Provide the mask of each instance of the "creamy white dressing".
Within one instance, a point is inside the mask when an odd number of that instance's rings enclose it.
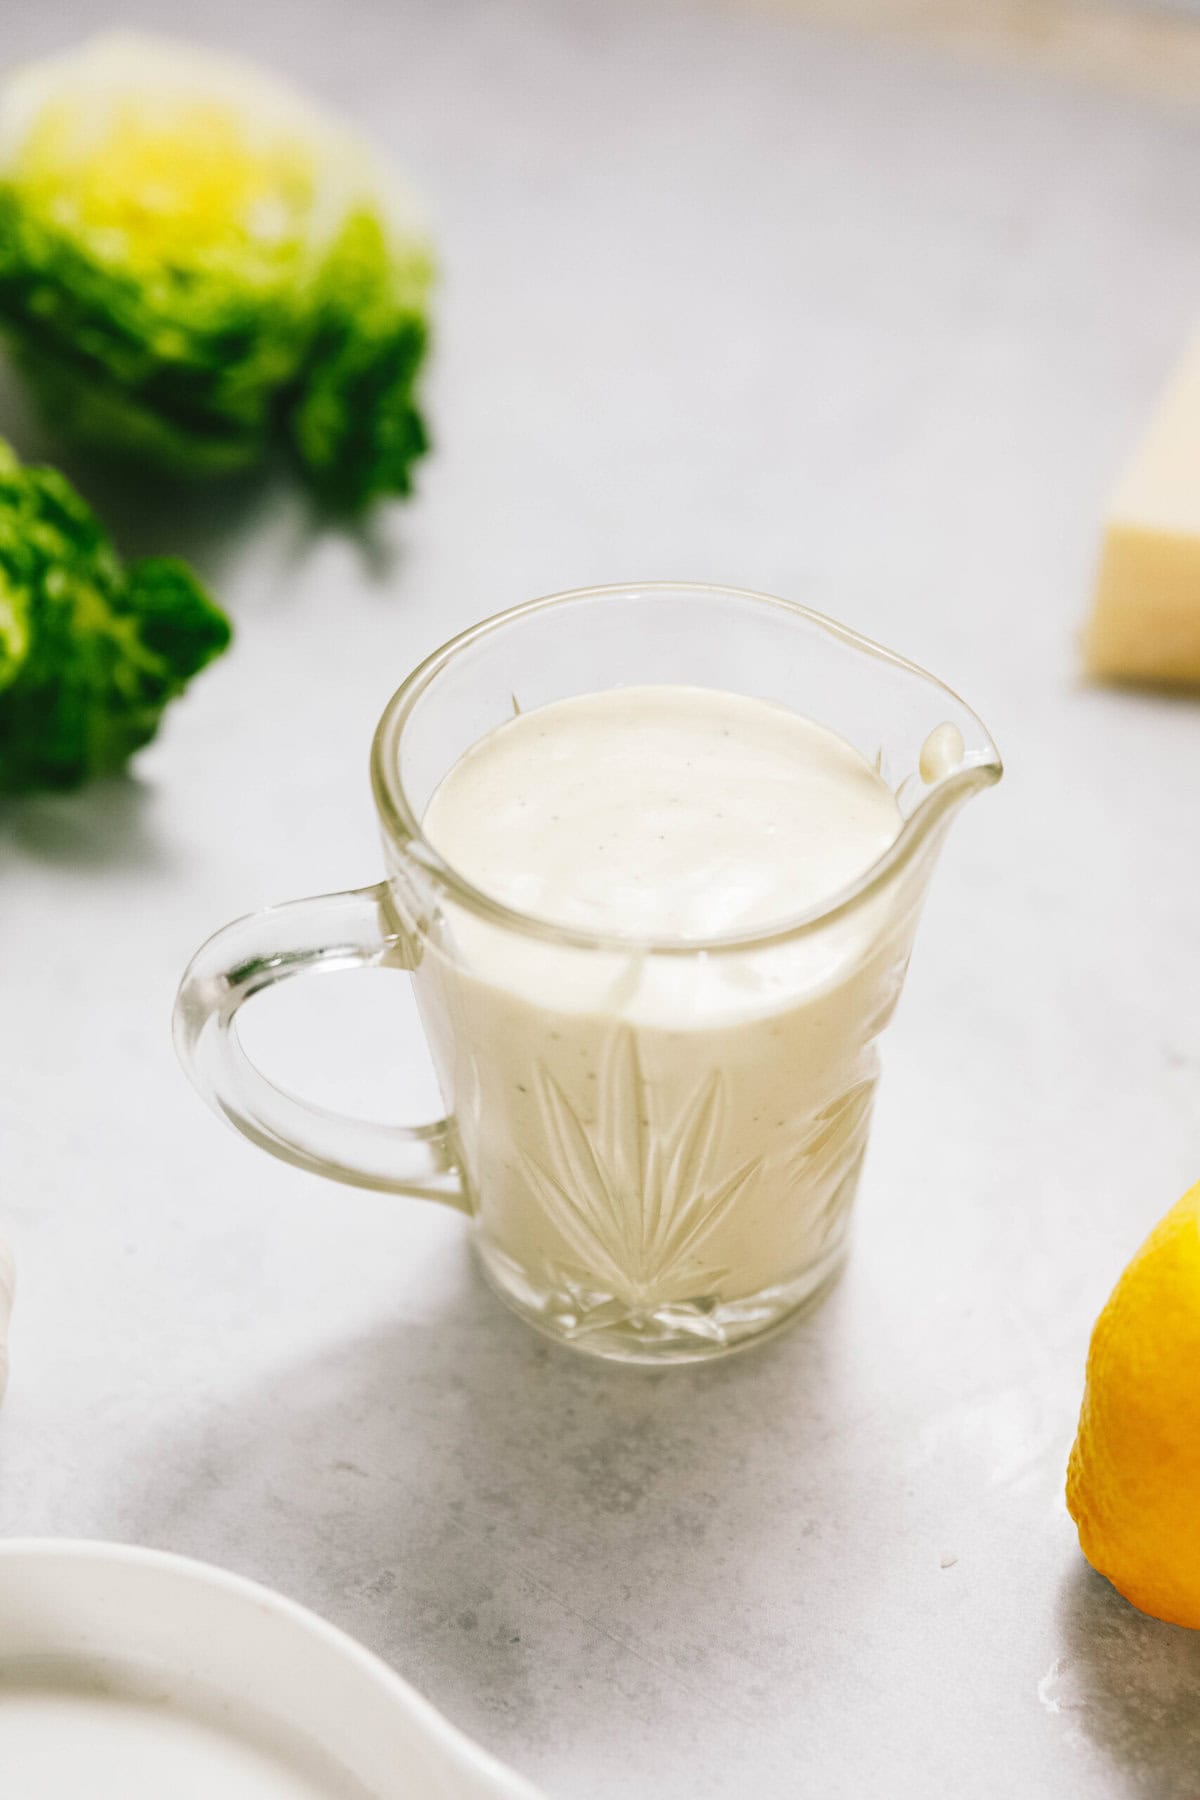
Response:
[[[742,695],[681,686],[645,686],[577,696],[513,718],[473,746],[445,777],[428,807],[423,829],[447,860],[479,889],[515,908],[567,925],[659,939],[717,936],[769,925],[816,907],[867,870],[897,836],[901,821],[894,795],[858,750],[827,729],[784,708]]]
[[[445,776],[423,819],[429,840],[475,887],[533,917],[649,942],[698,940],[695,953],[583,948],[504,928],[448,898],[439,909],[415,982],[479,1218],[481,1249],[494,1277],[521,1306],[574,1330],[619,1330],[740,1334],[796,1304],[836,1267],[865,1142],[876,1073],[874,1041],[898,997],[924,877],[914,869],[818,929],[734,951],[703,952],[699,940],[781,924],[830,900],[874,865],[902,828],[895,796],[864,756],[832,732],[781,707],[740,695],[685,687],[647,686],[582,695],[513,718],[474,745]]]

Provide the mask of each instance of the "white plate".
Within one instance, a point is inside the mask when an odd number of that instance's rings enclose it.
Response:
[[[0,1793],[4,1800],[308,1800],[537,1800],[534,1790],[472,1744],[377,1658],[315,1615],[262,1587],[201,1563],[142,1549],[88,1542],[16,1540],[0,1544]]]

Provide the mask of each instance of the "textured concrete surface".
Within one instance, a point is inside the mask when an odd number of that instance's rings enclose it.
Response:
[[[1074,654],[1105,487],[1200,306],[1200,125],[1184,112],[793,21],[612,0],[387,4],[382,0],[209,0],[190,27],[291,68],[395,149],[427,195],[445,257],[431,410],[439,444],[414,505],[385,511],[362,541],[318,530],[297,497],[269,483],[186,496],[122,489],[77,463],[129,547],[192,553],[237,613],[237,652],[202,681],[129,783],[0,815],[0,1215],[21,1261],[10,1392],[0,1422],[0,1529],[126,1537],[212,1558],[303,1598],[380,1650],[452,1717],[562,1800],[699,1800],[741,1792],[1039,1799],[1193,1795],[1200,1758],[1200,1638],[1140,1618],[1081,1563],[1060,1496],[1091,1319],[1142,1233],[1200,1170],[1200,703],[1083,691]],[[258,903],[374,879],[380,868],[364,766],[375,715],[414,659],[465,622],[532,593],[597,580],[676,575],[740,582],[810,600],[926,663],[975,703],[1008,756],[1009,778],[956,826],[893,1028],[850,1274],[827,1307],[788,1339],[719,1368],[649,1375],[590,1366],[539,1343],[488,1297],[452,1213],[325,1186],[256,1154],[205,1112],[172,1061],[167,1022],[176,976],[207,930]],[[250,1041],[279,1074],[322,1098],[387,1117],[429,1117],[435,1098],[402,976],[310,983],[251,1016]],[[40,50],[104,20],[99,0],[6,10],[3,54]],[[25,450],[49,447],[7,382],[2,417]],[[168,21],[162,0],[128,0],[126,19]]]
[[[728,4],[895,39],[905,39],[981,63],[1000,63],[1075,82],[1098,83],[1110,89],[1194,106],[1200,90],[1200,0],[726,0]]]

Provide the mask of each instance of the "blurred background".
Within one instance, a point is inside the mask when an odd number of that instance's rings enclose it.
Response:
[[[339,109],[406,169],[429,214],[440,267],[426,408],[435,442],[411,500],[336,527],[275,476],[183,489],[64,451],[5,366],[0,425],[22,454],[59,460],[102,511],[123,550],[189,555],[236,619],[237,645],[186,697],[129,778],[0,812],[0,1208],[22,1268],[0,1482],[3,1530],[125,1537],[206,1556],[279,1585],[365,1638],[462,1725],[558,1797],[694,1800],[733,1792],[1190,1797],[1200,1762],[1200,1642],[1135,1614],[1082,1565],[1060,1498],[1091,1320],[1148,1225],[1200,1172],[1200,706],[1190,700],[1088,689],[1078,666],[1107,493],[1200,314],[1200,6],[1044,0],[201,0],[184,14],[165,0],[44,0],[0,17],[0,57],[11,66],[115,23],[175,32],[257,58]],[[722,1368],[633,1378],[549,1352],[500,1312],[472,1271],[450,1214],[330,1188],[260,1157],[207,1117],[173,1062],[167,1025],[177,976],[206,933],[259,904],[376,880],[380,864],[365,765],[374,720],[412,664],[464,625],[534,593],[652,577],[728,582],[805,600],[931,668],[976,706],[1007,756],[1007,781],[956,828],[891,1039],[851,1273],[830,1306],[776,1347]],[[246,1031],[281,1080],[362,1114],[418,1120],[438,1106],[403,984],[385,975],[278,995]]]

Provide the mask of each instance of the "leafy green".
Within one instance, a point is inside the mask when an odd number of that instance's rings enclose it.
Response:
[[[11,448],[0,439],[0,793],[74,787],[94,775],[116,770],[156,733],[164,708],[230,641],[231,627],[184,563],[172,558],[148,558],[125,571],[99,521],[68,480],[51,468],[22,466]]]
[[[415,381],[427,344],[427,327],[422,311],[390,265],[387,239],[378,219],[367,210],[348,219],[320,274],[315,309],[316,326],[286,428],[297,458],[313,484],[332,502],[353,507],[379,494],[410,492],[412,464],[427,448],[426,428],[414,400]]]
[[[398,183],[349,132],[280,84],[229,58],[153,39],[114,37],[24,70],[0,91],[0,326],[55,427],[77,440],[189,475],[253,468],[282,446],[322,498],[353,509],[380,495],[410,491],[412,465],[428,445],[415,391],[427,343],[431,262],[427,244]]]

